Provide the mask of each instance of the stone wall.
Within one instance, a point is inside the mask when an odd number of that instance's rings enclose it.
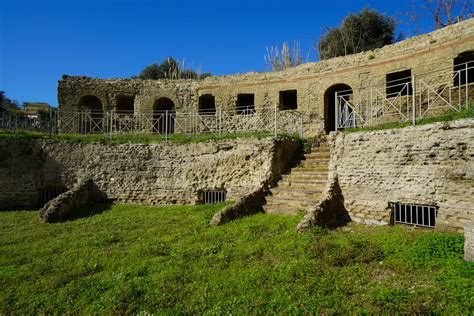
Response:
[[[123,97],[130,97],[134,99],[134,111],[142,113],[152,113],[154,102],[161,98],[167,98],[174,102],[176,111],[190,112],[197,109],[196,105],[198,101],[196,93],[197,87],[197,82],[193,80],[151,80],[129,79],[102,79],[79,76],[70,76],[64,75],[58,83],[58,102],[61,110],[76,110],[80,108],[80,102],[83,97],[88,96],[94,96],[100,99],[103,110],[109,110],[116,109],[118,100]]]
[[[34,208],[38,206],[39,190],[45,187],[71,187],[80,177],[89,176],[107,198],[120,203],[167,204],[193,204],[199,202],[200,191],[210,189],[222,189],[227,191],[227,199],[234,200],[265,187],[275,182],[286,168],[293,155],[299,148],[299,143],[292,140],[267,138],[246,138],[237,140],[195,143],[189,144],[162,143],[150,144],[134,144],[130,143],[118,145],[95,143],[84,144],[39,140],[0,139],[0,187],[0,209],[23,208]]]
[[[107,80],[66,76],[59,81],[58,98],[60,109],[76,108],[82,96],[95,95],[101,100],[104,109],[115,109],[117,97],[128,95],[135,97],[135,110],[150,113],[154,102],[161,97],[170,98],[175,104],[177,111],[197,111],[199,96],[209,93],[215,97],[216,108],[231,111],[235,109],[238,93],[252,93],[255,97],[255,106],[257,111],[263,107],[280,105],[279,92],[286,90],[297,90],[297,109],[305,114],[305,134],[311,136],[323,133],[327,123],[333,120],[328,112],[329,102],[333,97],[329,91],[338,84],[348,85],[353,91],[354,100],[361,99],[363,88],[370,86],[377,86],[383,94],[385,92],[386,74],[411,69],[411,75],[418,76],[438,69],[447,69],[447,75],[453,67],[453,59],[463,52],[474,50],[474,19],[470,19],[436,31],[431,33],[415,37],[372,51],[336,58],[314,63],[308,63],[281,72],[254,73],[209,77],[201,81],[180,80],[176,81],[160,81],[132,79],[111,79]]]
[[[331,153],[330,173],[337,174],[346,209],[353,221],[371,224],[389,224],[391,212],[389,203],[394,202],[433,205],[439,207],[435,227],[440,230],[462,231],[465,222],[474,220],[474,119],[464,119],[452,122],[437,123],[428,125],[370,132],[344,133],[330,133]]]

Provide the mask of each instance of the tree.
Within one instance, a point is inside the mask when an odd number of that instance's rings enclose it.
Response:
[[[0,111],[10,110],[17,111],[18,111],[22,108],[22,104],[16,100],[12,100],[7,97],[5,92],[4,91],[0,91]]]
[[[186,69],[184,58],[181,62],[176,60],[170,56],[164,61],[160,64],[152,64],[145,67],[141,72],[138,77],[133,78],[146,79],[151,79],[155,80],[160,79],[202,79],[212,75],[209,73],[201,73],[192,69]]]
[[[401,34],[395,39],[395,32],[396,22],[394,18],[379,13],[371,9],[365,8],[357,14],[350,14],[343,19],[340,26],[330,29],[326,27],[327,33],[320,38],[318,44],[319,55],[322,60],[339,56],[344,56],[378,48],[393,43],[397,40],[401,39]]]
[[[270,48],[266,48],[267,53],[264,56],[265,64],[266,62],[268,68],[273,71],[280,71],[289,68],[294,67],[302,63],[301,49],[298,41],[295,41],[291,49],[288,42],[284,42],[281,49],[281,54],[278,46],[271,46]]]
[[[402,13],[403,18],[409,32],[413,26],[415,27],[414,34],[418,33],[419,29],[420,20],[431,20],[433,24],[433,29],[438,29],[458,22],[470,18],[474,16],[474,6],[472,0],[411,0],[410,5],[410,10]]]

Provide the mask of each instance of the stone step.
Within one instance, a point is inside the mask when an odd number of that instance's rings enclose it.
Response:
[[[325,167],[317,168],[305,167],[297,168],[293,168],[290,173],[289,175],[302,176],[300,175],[309,176],[316,176],[321,175],[323,174],[327,176],[328,172],[328,168],[326,165]]]
[[[316,195],[311,198],[309,198],[301,199],[300,197],[296,197],[280,196],[272,195],[274,196],[267,196],[266,198],[267,202],[266,205],[271,206],[284,206],[291,207],[299,209],[306,209],[306,208],[319,202],[321,196],[320,195]]]
[[[330,159],[330,152],[328,143],[322,143],[320,147],[312,147],[312,153],[297,156],[293,164],[294,165],[289,174],[282,176],[282,180],[278,181],[278,186],[270,190],[272,195],[266,196],[267,203],[264,207],[265,213],[292,215],[297,214],[299,210],[307,210],[307,208],[319,202],[323,191],[326,185],[328,174],[328,167]]]
[[[321,171],[319,172],[292,172],[291,174],[285,175],[282,176],[282,180],[297,181],[302,180],[300,181],[311,180],[327,180],[328,176],[328,172]]]
[[[317,171],[327,172],[328,170],[328,166],[326,165],[303,165],[292,169],[291,172],[291,173],[296,172],[296,173],[303,172],[319,172]]]
[[[312,144],[311,149],[319,150],[317,149],[325,149],[329,148],[329,143],[325,142],[326,143],[319,143],[319,147],[318,145],[313,145]]]
[[[270,214],[287,215],[296,215],[300,209],[306,211],[306,209],[304,208],[297,208],[289,206],[279,205],[265,205],[263,208],[265,212],[266,213]]]
[[[320,190],[324,189],[325,186],[327,181],[325,180],[318,180],[309,179],[305,180],[282,180],[278,182],[278,187],[287,188],[289,187],[294,188],[300,188],[304,189],[304,188]]]
[[[311,158],[307,159],[295,160],[294,162],[298,163],[307,164],[329,164],[330,160],[329,158]]]
[[[284,201],[294,201],[298,203],[305,203],[306,201],[310,201],[319,200],[323,189],[315,189],[311,190],[307,189],[289,188],[283,188],[277,187],[270,190],[272,193],[272,200],[278,199],[282,199]]]
[[[321,158],[325,159],[329,159],[330,157],[330,153],[328,152],[315,152],[313,153],[305,154],[304,156],[306,160],[313,159]]]

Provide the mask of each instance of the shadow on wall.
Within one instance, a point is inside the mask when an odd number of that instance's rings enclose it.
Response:
[[[319,226],[334,229],[338,227],[344,226],[351,221],[349,214],[344,205],[344,199],[337,177],[331,183],[318,204],[314,207],[309,209],[302,221],[297,225],[297,231],[302,231],[314,226]]]
[[[64,178],[66,174],[63,166],[52,159],[37,140],[8,138],[0,140],[0,186],[2,189],[0,192],[0,210],[31,209],[41,207],[43,203],[39,204],[43,198],[42,194],[45,189],[56,189],[68,187],[73,183]]]

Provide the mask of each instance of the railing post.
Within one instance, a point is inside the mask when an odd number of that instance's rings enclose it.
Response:
[[[219,108],[218,117],[218,131],[220,137],[222,134],[222,108]]]
[[[414,127],[416,124],[416,88],[415,75],[413,75],[412,78],[412,123]]]
[[[338,129],[338,117],[339,111],[338,100],[337,96],[338,92],[336,92],[335,95],[335,104],[334,102],[335,106],[335,131],[339,130]]]
[[[165,110],[165,140],[169,139],[168,138],[168,110]]]
[[[465,78],[465,104],[466,108],[468,108],[469,102],[469,95],[468,90],[469,86],[468,69],[468,61],[465,65],[465,69],[466,73]]]
[[[110,132],[109,136],[110,140],[112,137],[112,130],[113,126],[112,128],[113,122],[113,114],[111,109],[109,112],[110,119],[109,134]]]
[[[274,137],[277,137],[278,128],[277,121],[277,106],[275,102],[274,113]]]
[[[49,107],[49,135],[51,138],[52,134],[52,109],[50,105]]]
[[[304,127],[303,128],[304,120],[303,114],[300,114],[300,135],[301,139],[303,139]]]

